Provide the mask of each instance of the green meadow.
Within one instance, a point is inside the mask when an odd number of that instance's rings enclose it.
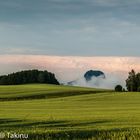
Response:
[[[140,139],[140,93],[138,92],[133,93],[127,92],[118,93],[110,90],[96,89],[64,86],[46,85],[33,84],[29,85],[5,86],[0,86],[0,133],[4,133],[6,136],[2,139],[8,140],[7,133],[29,134],[29,140],[67,140],[76,140],[80,139],[85,140],[135,140]]]

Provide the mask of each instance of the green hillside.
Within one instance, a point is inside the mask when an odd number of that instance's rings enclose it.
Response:
[[[140,139],[140,93],[116,93],[112,91],[108,90],[104,90],[88,88],[71,87],[65,86],[43,85],[38,85],[34,84],[34,85],[7,86],[0,86],[0,132],[4,132],[29,133],[29,139],[47,140],[48,139],[91,139],[96,140],[109,139],[111,140],[120,139],[124,140],[129,139]]]

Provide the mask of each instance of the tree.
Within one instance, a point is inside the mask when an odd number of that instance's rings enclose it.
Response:
[[[131,72],[129,72],[129,75],[127,80],[126,81],[126,86],[128,91],[137,91],[137,87],[136,74],[134,70],[131,70]]]
[[[137,73],[136,76],[136,81],[137,91],[140,91],[140,73]]]
[[[140,86],[139,86],[137,91],[140,92]]]
[[[25,70],[27,71],[23,71],[14,73],[8,75],[0,76],[0,85],[14,85],[21,84],[36,83],[43,83],[54,84],[59,85],[59,83],[55,77],[56,76],[52,73],[47,71],[29,70]]]
[[[45,77],[43,72],[40,72],[38,76],[38,82],[41,83],[45,83]]]
[[[126,81],[126,86],[128,91],[132,91],[135,92],[140,90],[139,88],[140,86],[140,73],[135,73],[135,72],[133,69],[130,73],[129,71],[129,75]]]
[[[123,89],[121,85],[117,85],[115,88],[115,91],[118,92],[122,92]]]

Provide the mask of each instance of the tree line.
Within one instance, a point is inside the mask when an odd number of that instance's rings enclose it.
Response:
[[[132,69],[129,73],[128,78],[126,80],[126,85],[127,91],[134,92],[140,92],[140,73],[137,73],[133,70]],[[115,91],[123,91],[124,90],[121,85],[117,85],[115,88]]]
[[[35,83],[39,83],[54,84],[59,85],[59,83],[56,78],[54,74],[45,70],[46,71],[32,70],[25,70],[27,71],[22,71],[6,75],[0,76],[0,85],[13,85],[24,84]]]

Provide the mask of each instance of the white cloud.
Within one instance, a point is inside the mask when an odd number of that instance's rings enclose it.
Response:
[[[108,79],[106,83],[104,81],[101,83],[107,87],[111,86],[112,81],[114,80],[114,83],[123,83],[126,78],[128,73],[131,69],[135,69],[136,71],[140,72],[140,57],[71,57],[50,56],[40,55],[0,55],[0,65],[1,67],[0,74],[5,74],[18,71],[20,70],[29,69],[44,69],[55,73],[58,79],[62,82],[68,82],[79,78],[83,76],[83,75],[86,71],[91,69],[95,70],[99,70],[103,71],[107,76],[108,74]]]

